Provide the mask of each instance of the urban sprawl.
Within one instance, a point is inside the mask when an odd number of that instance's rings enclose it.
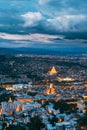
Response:
[[[0,55],[0,130],[87,130],[87,57],[83,55],[82,57],[74,56],[75,57],[63,56],[52,56],[44,55],[46,56],[34,55],[27,55],[19,54],[17,55]]]

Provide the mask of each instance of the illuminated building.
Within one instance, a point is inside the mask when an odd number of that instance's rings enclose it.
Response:
[[[0,115],[2,115],[2,107],[0,107]]]
[[[84,101],[87,101],[87,96],[84,96],[82,97]]]
[[[51,83],[50,85],[45,92],[45,94],[55,94],[56,92],[56,90],[54,84]]]
[[[87,92],[87,84],[85,84],[85,89]]]
[[[49,75],[56,75],[57,73],[57,72],[54,66],[53,66],[51,70],[49,71]]]
[[[21,98],[23,99],[18,99],[18,102],[22,103],[25,102],[33,102],[33,99],[27,98]]]
[[[8,102],[11,103],[12,101],[11,97]]]
[[[74,81],[76,79],[67,77],[66,78],[58,77],[58,81],[60,82],[64,81],[69,82],[70,81]]]
[[[2,102],[1,105],[2,110],[1,108],[0,111],[1,115],[3,112],[3,114],[7,114],[12,115],[13,112],[18,112],[23,110],[23,105],[20,103],[16,101],[14,102]]]

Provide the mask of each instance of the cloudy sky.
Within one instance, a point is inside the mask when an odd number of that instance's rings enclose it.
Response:
[[[66,48],[73,49],[71,48],[86,49],[87,47],[87,7],[86,9],[87,4],[87,0],[0,0],[0,47],[28,47],[45,48],[49,47],[50,48]]]

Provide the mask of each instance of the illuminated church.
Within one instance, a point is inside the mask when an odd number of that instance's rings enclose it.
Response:
[[[52,75],[56,75],[57,73],[57,71],[55,67],[53,65],[52,69],[47,73],[52,76]]]

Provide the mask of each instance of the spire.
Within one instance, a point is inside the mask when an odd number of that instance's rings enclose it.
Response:
[[[12,100],[11,97],[8,102],[10,102],[11,104]]]
[[[50,73],[48,74],[53,75],[57,74],[57,72],[54,66],[53,66],[51,70],[51,71],[48,72]]]

